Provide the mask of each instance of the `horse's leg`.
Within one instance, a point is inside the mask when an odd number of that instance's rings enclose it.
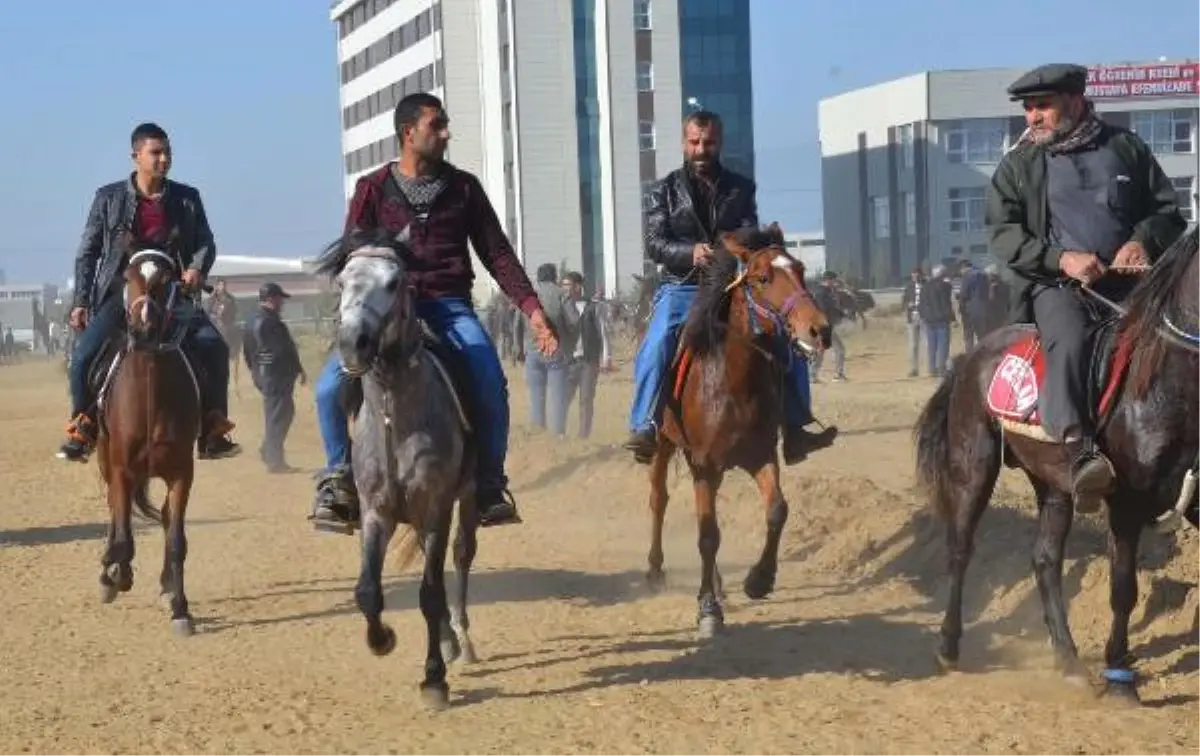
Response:
[[[458,659],[467,664],[477,662],[477,656],[469,635],[470,623],[467,607],[469,575],[477,550],[477,522],[474,503],[465,499],[459,506],[459,523],[453,547],[456,576],[456,589],[454,601],[450,607],[450,634],[443,642],[443,655],[448,663]],[[447,640],[457,639],[457,649]],[[457,652],[448,654],[448,650]]]
[[[101,601],[107,603],[114,600],[118,592],[127,592],[132,588],[133,580],[132,562],[135,551],[132,533],[131,513],[134,484],[127,473],[121,470],[114,470],[108,485],[107,495],[110,512],[110,527],[107,547],[102,558],[101,591]]]
[[[173,594],[172,585],[171,548],[170,531],[171,513],[169,489],[168,494],[161,509],[161,523],[164,540],[163,563],[162,570],[160,574],[160,601],[165,608],[170,608]]]
[[[395,648],[396,638],[394,631],[380,619],[384,606],[381,580],[384,560],[389,542],[395,530],[396,523],[390,515],[381,514],[376,506],[368,506],[363,509],[361,520],[361,556],[360,575],[355,588],[355,596],[357,605],[367,621],[366,643],[373,653],[380,656],[390,653]]]
[[[1104,693],[1135,703],[1139,702],[1129,651],[1128,636],[1130,616],[1138,598],[1136,571],[1137,553],[1142,524],[1130,512],[1136,512],[1136,508],[1115,499],[1109,503],[1110,549],[1110,606],[1112,613],[1112,624],[1105,648]]]
[[[648,571],[646,575],[646,581],[651,590],[658,591],[665,587],[665,576],[662,568],[664,559],[662,544],[662,535],[665,513],[669,498],[667,484],[668,466],[675,452],[675,447],[671,442],[660,436],[659,445],[650,465],[650,488],[649,503],[652,519],[651,543],[648,555]]]
[[[1062,575],[1064,547],[1073,522],[1074,507],[1071,498],[1029,475],[1037,497],[1039,513],[1039,532],[1033,553],[1032,562],[1046,623],[1058,666],[1068,678],[1084,680],[1086,675],[1079,660],[1076,646],[1071,635],[1062,587]]]
[[[722,608],[715,589],[716,558],[720,543],[720,532],[716,509],[717,493],[723,477],[722,471],[709,467],[693,467],[694,491],[699,534],[698,543],[702,564],[701,584],[698,595],[698,623],[700,638],[711,638],[722,630],[724,620]]]
[[[434,710],[444,709],[449,704],[449,688],[446,682],[446,666],[440,643],[443,623],[448,614],[447,600],[444,577],[445,562],[448,545],[451,514],[449,508],[435,525],[433,531],[424,536],[424,569],[419,596],[421,610],[427,624],[427,651],[424,680],[420,684],[421,696],[426,706]]]
[[[941,631],[941,640],[938,661],[943,670],[953,670],[958,665],[962,632],[962,605],[965,574],[973,553],[974,535],[980,519],[989,502],[999,473],[1000,461],[1000,440],[982,421],[970,444],[950,445],[950,470],[946,473],[952,477],[947,494],[950,500],[945,503],[952,518],[947,527],[947,549],[950,578],[950,595]],[[967,480],[953,480],[956,471],[967,476]],[[955,454],[969,459],[956,459]]]
[[[192,472],[190,471],[168,482],[167,501],[164,511],[164,522],[170,521],[166,528],[166,539],[165,550],[170,554],[170,602],[172,626],[176,634],[189,637],[195,631],[184,587],[184,568],[188,547],[185,529],[186,510],[190,495],[190,489],[193,481]]]
[[[780,489],[778,461],[772,460],[756,472],[754,476],[766,508],[767,533],[763,549],[758,561],[750,570],[744,582],[744,591],[750,599],[763,599],[773,591],[777,569],[778,550],[784,526],[788,516],[788,506]]]

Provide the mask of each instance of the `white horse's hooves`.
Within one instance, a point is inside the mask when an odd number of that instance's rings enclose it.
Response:
[[[172,629],[175,634],[180,637],[189,637],[193,635],[195,631],[192,619],[189,617],[171,619]]]
[[[698,625],[698,635],[700,639],[705,640],[712,639],[724,633],[724,624],[722,618],[711,616],[705,616],[700,619]]]
[[[101,584],[99,596],[101,603],[107,604],[113,602],[116,598],[118,594],[118,590],[115,585],[107,584]]]

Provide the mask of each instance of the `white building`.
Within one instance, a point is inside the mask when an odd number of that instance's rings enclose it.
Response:
[[[812,232],[784,233],[785,247],[792,256],[800,260],[804,265],[806,278],[810,280],[819,278],[826,268],[826,255],[824,233],[820,231]]]
[[[986,187],[1001,156],[1025,129],[1020,103],[1010,102],[1005,88],[1028,69],[986,69],[980,70],[925,72],[835,96],[819,103],[819,126],[822,154],[822,193],[828,267],[871,286],[899,285],[916,264],[927,268],[950,256],[986,263],[987,243],[984,221]],[[1198,166],[1197,143],[1198,63],[1186,61],[1089,66],[1089,95],[1104,120],[1136,131],[1149,145],[1175,186],[1186,218],[1195,219]]]
[[[547,262],[581,271],[590,286],[610,294],[631,289],[633,275],[644,273],[641,198],[645,182],[665,174],[680,164],[681,123],[686,93],[711,108],[726,107],[735,126],[734,158],[753,166],[747,6],[742,3],[687,3],[677,0],[339,0],[330,11],[337,30],[346,197],[359,176],[398,154],[392,117],[395,104],[408,93],[427,90],[443,99],[451,119],[450,161],[480,178],[527,271]],[[700,66],[746,71],[735,92]],[[484,302],[493,283],[478,264],[477,299]],[[708,39],[731,44],[680,53]],[[683,92],[684,69],[691,65],[689,92]],[[681,28],[695,29],[685,42],[681,49]]]

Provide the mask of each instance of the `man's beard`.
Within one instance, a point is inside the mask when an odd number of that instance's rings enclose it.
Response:
[[[1079,120],[1068,116],[1064,115],[1053,129],[1040,128],[1034,132],[1033,139],[1035,143],[1045,145],[1060,140],[1071,133],[1078,126]]]
[[[705,164],[703,168],[698,164],[696,158],[688,157],[685,161],[687,168],[694,173],[704,175],[713,175],[719,171],[721,165],[719,157],[712,157],[704,160]]]

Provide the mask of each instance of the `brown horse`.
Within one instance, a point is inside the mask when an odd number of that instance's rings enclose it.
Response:
[[[162,599],[170,603],[172,626],[179,635],[191,635],[193,626],[184,589],[184,562],[187,551],[184,519],[194,475],[194,449],[200,426],[199,388],[194,370],[180,346],[189,324],[177,321],[176,312],[191,312],[175,306],[184,296],[178,285],[178,265],[171,255],[153,248],[133,252],[125,272],[126,334],[101,395],[102,417],[97,449],[100,471],[106,485],[111,519],[101,576],[101,600],[106,603],[132,588],[134,547],[131,519],[132,506],[163,526],[166,542],[160,582]],[[147,502],[147,485],[151,478],[161,478],[167,486],[166,502],[161,512]]]
[[[1114,616],[1105,650],[1105,692],[1127,699],[1138,700],[1127,641],[1130,616],[1137,599],[1136,562],[1140,530],[1168,515],[1183,514],[1194,524],[1198,438],[1198,393],[1197,326],[1198,300],[1197,233],[1194,227],[1168,250],[1131,294],[1128,311],[1115,322],[1115,356],[1099,411],[1101,431],[1096,439],[1113,464],[1117,482],[1107,498],[1110,541],[1110,605]],[[1011,326],[992,333],[953,366],[927,404],[915,428],[918,475],[946,523],[951,593],[942,627],[939,659],[943,667],[954,668],[959,660],[962,625],[963,580],[973,549],[974,532],[991,496],[1002,463],[1023,470],[1033,486],[1039,513],[1039,533],[1033,554],[1033,568],[1057,665],[1069,679],[1087,679],[1070,632],[1062,590],[1063,549],[1074,515],[1069,479],[1069,458],[1063,448],[1036,433],[1040,426],[1017,424],[996,415],[994,386],[1008,375],[1000,365],[1020,358],[1013,345],[1032,343],[1030,330]],[[1024,384],[1026,401],[1036,407],[1037,385]]]
[[[701,637],[710,637],[724,625],[716,560],[720,537],[715,506],[725,471],[739,467],[755,478],[766,507],[767,537],[761,556],[744,581],[744,591],[752,599],[762,599],[774,589],[779,541],[789,511],[779,483],[778,434],[783,416],[782,383],[784,368],[773,345],[776,339],[788,337],[805,351],[821,350],[829,344],[830,326],[804,284],[804,265],[786,252],[780,228],[774,224],[767,229],[747,228],[721,237],[707,266],[700,270],[700,288],[684,328],[672,400],[667,403],[650,472],[652,533],[647,581],[654,589],[664,584],[662,528],[668,497],[667,466],[677,450],[682,450],[693,477],[702,565],[698,621]]]

